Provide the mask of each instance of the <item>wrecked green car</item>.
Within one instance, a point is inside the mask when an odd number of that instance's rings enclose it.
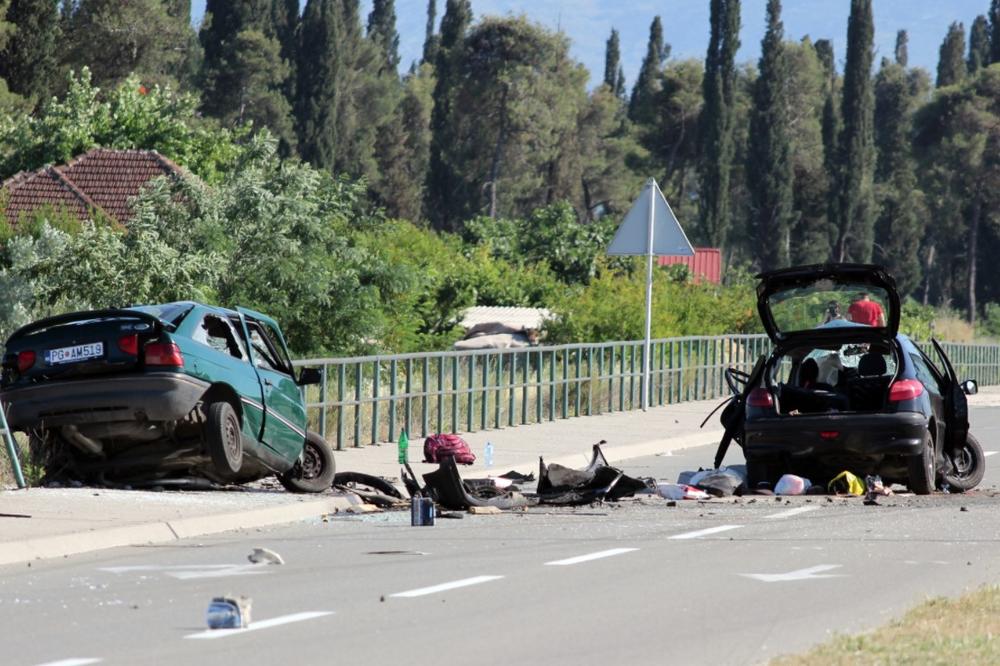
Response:
[[[306,409],[300,387],[321,380],[318,369],[304,369],[296,379],[284,339],[277,323],[266,315],[242,308],[232,310],[191,302],[70,313],[39,320],[14,332],[6,342],[0,397],[7,411],[10,428],[28,433],[32,455],[43,463],[47,478],[138,485],[204,485],[208,483],[242,483],[275,474],[286,489],[298,492],[320,492],[330,487],[336,467],[331,449],[318,434],[307,431]]]

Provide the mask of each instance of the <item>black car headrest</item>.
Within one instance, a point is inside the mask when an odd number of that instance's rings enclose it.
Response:
[[[800,366],[798,374],[798,382],[800,387],[809,387],[814,385],[818,379],[819,369],[818,364],[814,358],[807,358]]]
[[[885,374],[886,370],[886,363],[882,354],[870,351],[862,356],[859,360],[858,371],[861,376],[876,376]]]

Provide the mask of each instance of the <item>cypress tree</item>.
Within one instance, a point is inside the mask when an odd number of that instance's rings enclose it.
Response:
[[[939,50],[939,60],[937,70],[936,87],[942,87],[957,84],[963,80],[966,72],[965,53],[965,42],[964,27],[961,22],[953,22],[950,26],[947,34]]]
[[[670,47],[664,44],[663,30],[660,17],[656,16],[651,23],[647,51],[642,63],[629,103],[629,118],[634,122],[646,124],[655,116],[655,99],[660,87],[661,68],[664,61],[668,56]]]
[[[399,36],[396,26],[396,15],[394,5],[394,0],[374,0],[372,10],[368,16],[367,35],[376,45],[383,61],[383,71],[396,74],[400,60],[399,51]]]
[[[702,158],[699,170],[700,223],[704,240],[719,248],[725,244],[730,224],[730,178],[735,148],[733,136],[734,114],[733,104],[736,74],[734,60],[739,46],[740,0],[710,0],[710,40],[705,62],[703,85],[704,104],[699,125]]]
[[[335,89],[340,72],[340,63],[337,56],[337,47],[339,35],[337,0],[308,0],[300,23],[299,58],[297,65],[297,85],[295,110],[299,151],[302,159],[319,168],[331,169],[334,164],[336,140],[336,98]]]
[[[834,252],[837,261],[869,261],[872,255],[875,212],[873,181],[875,164],[874,129],[873,125],[874,105],[871,72],[873,57],[874,30],[871,0],[852,0],[848,29],[848,41],[842,100],[843,127],[840,136],[836,195],[839,199],[837,207],[837,241]]]
[[[906,30],[898,30],[897,35],[895,49],[895,63],[905,68],[908,67],[908,34]]]
[[[435,63],[438,44],[438,37],[436,33],[436,0],[428,0],[427,17],[425,32],[425,38],[423,47],[422,60],[423,63]]]
[[[978,15],[971,26],[970,34],[969,49],[967,63],[968,71],[973,74],[982,67],[990,65],[991,48],[988,19],[983,15]]]
[[[36,100],[41,100],[49,94],[58,70],[57,50],[61,34],[57,0],[12,0],[5,18],[15,28],[5,48],[0,51],[0,79],[5,79],[11,92]]]
[[[769,0],[767,6],[767,29],[762,42],[758,78],[754,84],[746,171],[748,176],[751,200],[751,236],[764,241],[755,244],[761,270],[768,270],[788,265],[790,257],[789,230],[793,215],[793,172],[791,160],[791,144],[788,126],[788,94],[789,76],[788,65],[783,45],[784,38],[780,0]]]
[[[991,53],[990,64],[1000,62],[1000,0],[991,0],[991,4],[989,12],[989,23],[990,31]]]
[[[604,82],[616,97],[623,99],[625,92],[625,84],[621,61],[619,32],[616,29],[612,29],[611,34],[606,44],[606,54],[605,61]]]
[[[876,175],[878,201],[880,210],[875,229],[877,261],[888,268],[897,279],[897,286],[902,294],[912,293],[920,285],[922,268],[918,250],[923,237],[925,216],[918,209],[921,198],[918,192],[911,137],[916,96],[906,69],[900,65],[884,60],[875,81],[875,135],[878,152]]]
[[[842,126],[838,101],[838,80],[835,64],[835,57],[832,44],[829,40],[821,39],[816,42],[815,49],[826,76],[821,128],[824,156],[823,161],[824,169],[827,179],[827,218],[832,228],[832,237],[836,238],[835,228],[839,218],[839,199],[835,194],[839,178],[839,139]]]
[[[426,210],[431,221],[438,229],[455,228],[459,221],[452,218],[453,193],[462,181],[443,158],[444,149],[451,143],[450,127],[454,89],[458,82],[459,60],[465,35],[472,21],[472,10],[469,0],[447,0],[445,13],[442,19],[435,66],[437,78],[433,95],[433,109],[431,119],[431,146],[428,176]]]

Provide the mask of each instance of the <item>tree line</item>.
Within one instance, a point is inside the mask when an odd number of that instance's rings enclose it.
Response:
[[[710,0],[709,38],[704,59],[672,59],[668,38],[674,27],[654,16],[641,69],[631,86],[624,78],[617,30],[608,36],[602,84],[588,91],[589,72],[570,56],[568,38],[522,18],[474,17],[471,0],[444,0],[440,23],[437,0],[429,0],[423,53],[401,76],[394,0],[375,0],[367,17],[355,0],[208,0],[200,29],[192,29],[190,0],[0,0],[0,111],[41,117],[49,99],[72,91],[67,71],[87,67],[93,85],[108,92],[131,80],[146,89],[169,88],[193,95],[204,133],[227,132],[238,145],[265,128],[277,141],[277,157],[299,159],[317,170],[366,184],[364,196],[390,218],[407,220],[474,241],[490,223],[547,219],[537,213],[565,205],[581,234],[600,239],[609,222],[619,220],[647,177],[656,177],[695,244],[721,247],[733,274],[825,260],[887,264],[904,294],[920,303],[960,308],[972,322],[1000,300],[1000,274],[982,269],[1000,248],[1000,0],[983,0],[985,13],[970,25],[941,26],[944,37],[935,74],[908,65],[906,30],[898,32],[894,54],[875,63],[872,0],[852,0],[844,47],[835,50],[833,39],[786,39],[779,0],[769,0],[760,57],[756,63],[736,63],[742,21],[740,0]],[[0,176],[39,166],[42,152],[4,146]],[[195,152],[210,164],[214,152]]]

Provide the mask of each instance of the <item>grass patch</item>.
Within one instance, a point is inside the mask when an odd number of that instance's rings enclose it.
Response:
[[[905,616],[872,632],[854,636],[839,636],[801,655],[779,657],[770,663],[775,666],[792,666],[820,663],[828,665],[937,664],[990,665],[1000,663],[1000,586],[989,586],[955,599],[933,598],[908,612]]]
[[[32,463],[31,457],[29,452],[27,436],[19,432],[14,433],[15,444],[18,449],[18,453],[22,474],[26,482],[29,486],[37,484],[44,474],[44,470],[41,465]],[[0,438],[0,488],[16,487],[16,480],[6,446],[6,442]]]

